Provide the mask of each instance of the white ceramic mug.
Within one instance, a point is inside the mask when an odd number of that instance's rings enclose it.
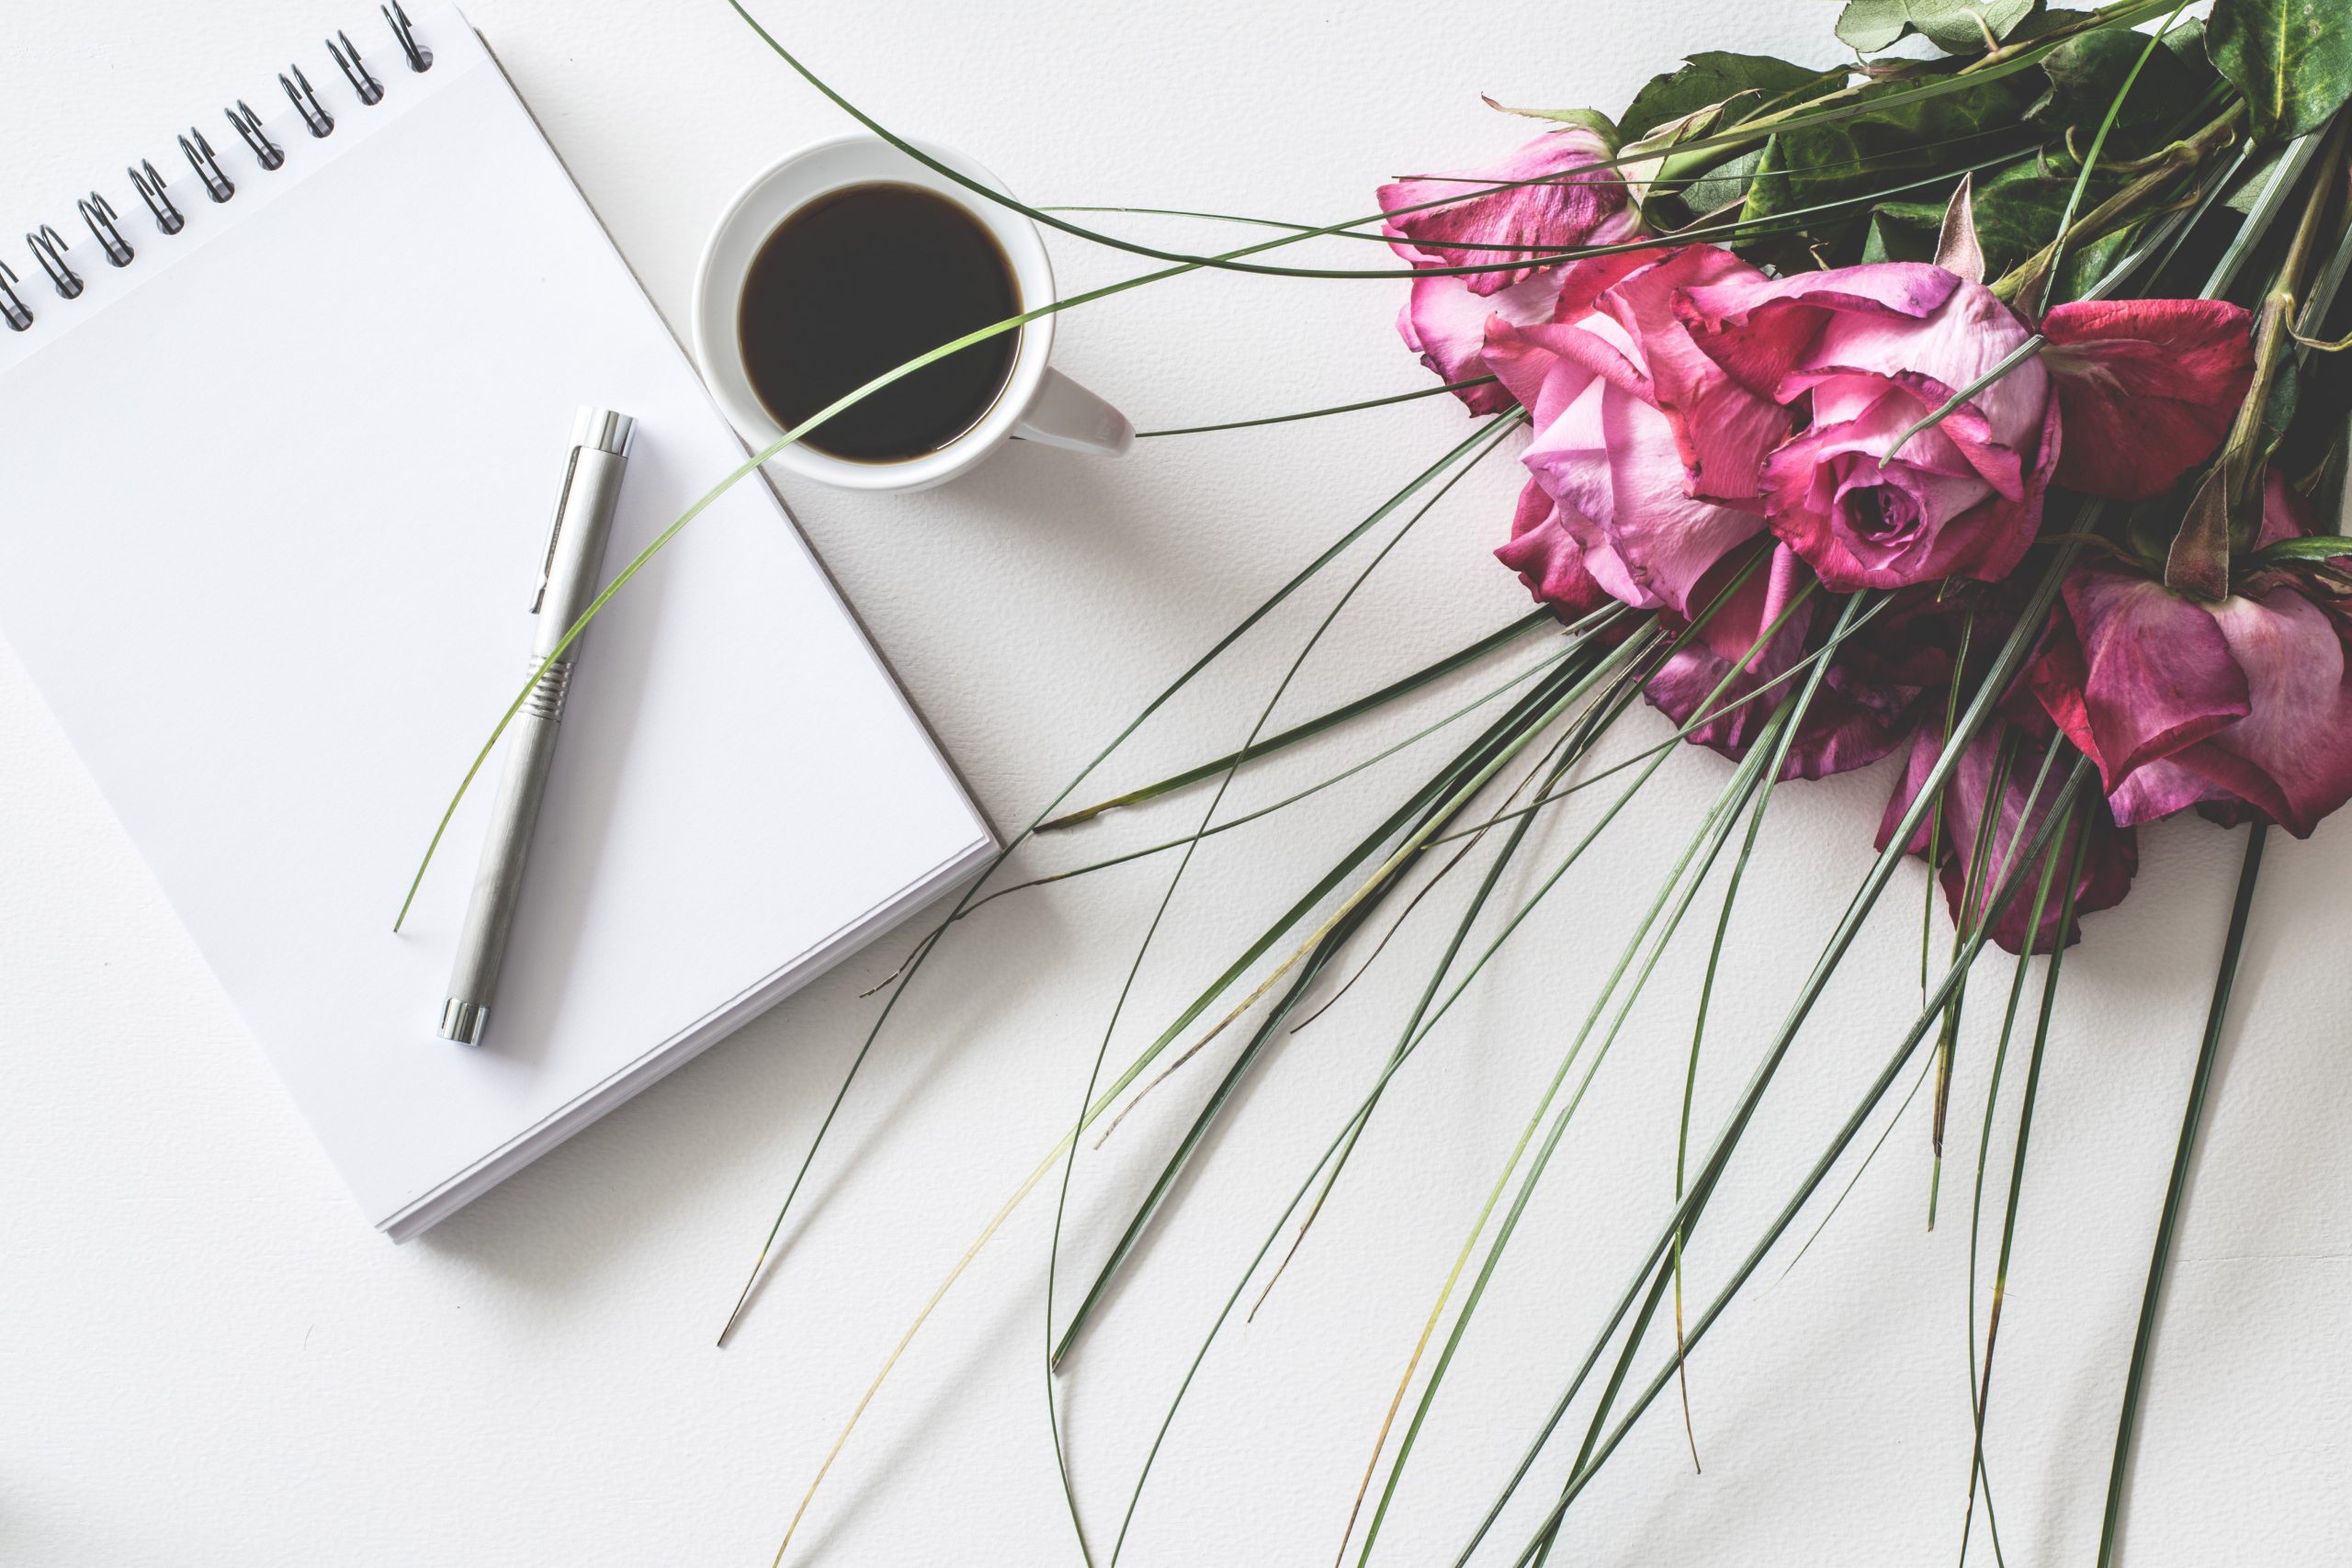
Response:
[[[953,202],[992,234],[1011,265],[1023,310],[1035,310],[1057,298],[1049,260],[1036,225],[1023,214],[985,199],[876,137],[856,132],[809,145],[776,163],[747,185],[729,205],[707,242],[698,270],[692,320],[694,347],[707,382],[737,431],[757,450],[785,434],[752,389],[742,361],[739,321],[744,278],[763,243],[787,218],[813,201],[844,187],[883,182],[916,186]],[[847,488],[874,491],[923,489],[944,482],[984,460],[1008,437],[1117,457],[1133,446],[1134,428],[1116,409],[1048,366],[1056,318],[1050,315],[1024,324],[1010,373],[990,409],[964,433],[938,450],[891,462],[863,462],[832,456],[804,443],[785,447],[770,462],[789,473]],[[1005,188],[988,171],[949,149],[917,141],[924,153],[993,190]]]

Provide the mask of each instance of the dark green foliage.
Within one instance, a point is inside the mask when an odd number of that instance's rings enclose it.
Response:
[[[2083,34],[2058,44],[2041,64],[2051,86],[2027,111],[2039,122],[2056,128],[2075,127],[2086,135],[2095,130],[2144,50],[2144,37],[2128,29],[2108,29]],[[2185,45],[2160,49],[2150,55],[2115,121],[2120,132],[2173,121],[2213,83],[2214,74],[2198,49]],[[2174,31],[2194,34],[2193,27]]]
[[[1692,54],[1679,69],[1654,76],[1636,96],[1619,121],[1625,140],[1634,141],[1648,135],[1660,127],[1716,104],[1729,104],[1722,125],[1736,125],[1770,107],[1772,100],[1821,82],[1824,73],[1768,56],[1711,51]]]
[[[2039,0],[1849,0],[1835,27],[1838,37],[1863,54],[1883,50],[1912,32],[1919,32],[1949,54],[1982,52],[1986,30],[2004,40],[2039,10]]]
[[[1766,220],[1843,200],[1857,200],[1949,170],[1956,182],[1960,170],[1997,157],[2034,140],[2034,129],[2023,120],[2030,78],[2000,77],[1965,91],[1904,102],[1847,120],[1776,134],[1770,140],[1742,214],[1749,221]],[[1868,210],[1859,205],[1850,210],[1812,214],[1802,220],[1807,245],[1832,255],[1859,251],[1868,221]],[[1939,217],[1951,186],[1937,184],[1897,193],[1894,201],[1934,201]],[[1893,98],[1910,90],[1907,84],[1882,83],[1860,89],[1860,99]]]
[[[2292,138],[2316,130],[2352,96],[2352,24],[2343,0],[2217,0],[2207,34],[2208,51],[2220,73],[2246,95],[2256,132],[2268,139]]]

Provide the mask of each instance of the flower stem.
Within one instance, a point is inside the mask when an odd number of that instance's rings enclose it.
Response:
[[[2267,837],[2267,824],[2256,820],[2249,829],[2238,885],[2149,1266],[2121,1405],[2096,1563],[2098,1568],[2110,1568],[2146,1368],[2161,1302],[2165,1275],[2188,1183],[2188,1178],[2244,944],[2253,895]]]

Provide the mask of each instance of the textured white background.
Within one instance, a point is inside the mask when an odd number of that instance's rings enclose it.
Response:
[[[830,1438],[918,1304],[1069,1115],[1166,860],[997,904],[944,952],[876,1051],[755,1311],[729,1351],[710,1340],[904,939],[889,942],[406,1249],[369,1235],[13,660],[0,662],[0,1562],[10,1563],[763,1563]],[[763,3],[786,41],[890,124],[965,147],[1031,198],[1326,218],[1360,212],[1383,175],[1479,158],[1520,136],[1476,99],[1615,107],[1684,48],[1768,49],[1823,60],[1833,6],[1600,1],[1514,11],[1413,0],[1136,6]],[[1317,424],[1147,443],[1124,465],[1017,448],[951,490],[912,499],[790,498],[991,813],[1016,823],[1216,634],[1465,428],[1449,403],[1423,402]],[[1135,1563],[1326,1562],[1389,1391],[1464,1227],[1632,920],[1724,768],[1678,754],[1402,1077],[1340,1192],[1268,1308],[1205,1363],[1125,1543]],[[2160,1337],[2123,1557],[2139,1565],[2334,1560],[2352,1526],[2352,1236],[2342,886],[2352,835],[2340,818],[2307,845],[2277,840]],[[1661,1408],[1572,1516],[1570,1560],[1588,1563],[1945,1562],[1958,1550],[1967,1456],[1965,1202],[2001,974],[1986,969],[1960,1073],[1942,1225],[1926,1232],[1927,1130],[1917,1106],[1801,1268],[1776,1255],[1690,1370],[1702,1476]],[[2132,1316],[2236,858],[2236,837],[2190,823],[2145,833],[2141,887],[2071,958],[2043,1089],[1988,1438],[2004,1543],[2013,1563],[2088,1561]],[[479,0],[472,12],[664,312],[682,321],[703,230],[735,186],[781,152],[844,125],[715,1]],[[1383,1560],[1447,1561],[1663,1212],[1693,978],[1686,938],[1628,1025],[1527,1218],[1399,1497]],[[1040,1310],[1049,1208],[1033,1201],[953,1293],[870,1412],[794,1549],[835,1564],[1076,1562],[1044,1427]],[[1439,898],[1345,1003],[1263,1068],[1063,1382],[1079,1491],[1100,1561],[1183,1362],[1292,1187],[1373,1076],[1443,925]],[[10,229],[71,219],[70,196],[237,93],[264,103],[278,64],[341,24],[390,66],[370,6],[315,0],[10,6],[0,67],[0,191]],[[1154,427],[1301,408],[1420,385],[1389,333],[1396,285],[1197,276],[1064,318],[1062,364]],[[1919,875],[1907,867],[1804,1041],[1690,1262],[1702,1295],[1779,1203],[1915,1004]],[[1886,780],[1879,773],[1783,795],[1734,934],[1698,1117],[1710,1129],[1864,865]],[[1362,689],[1520,613],[1517,586],[1491,560],[1513,485],[1503,461],[1464,484],[1355,600],[1283,710]],[[1425,762],[1427,747],[1199,858],[1119,1029],[1124,1060]],[[1064,1291],[1094,1262],[1237,1041],[1221,1042],[1078,1167]],[[1302,606],[1172,710],[1103,781],[1130,784],[1238,740],[1313,617]],[[1166,837],[1205,804],[1194,796],[1039,856],[1041,867]],[[1320,748],[1236,792],[1251,803],[1369,749],[1369,734]],[[1125,276],[1132,262],[1055,238],[1066,288]],[[1131,232],[1206,244],[1233,231],[1131,218]]]

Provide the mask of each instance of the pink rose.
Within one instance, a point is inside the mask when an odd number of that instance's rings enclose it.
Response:
[[[1754,276],[1688,288],[1676,308],[1699,347],[1742,386],[1778,403],[1809,408],[1808,428],[1772,454],[1762,480],[1774,531],[1805,558],[1833,592],[1905,586],[1957,575],[1996,581],[2016,565],[2040,527],[2042,496],[2060,457],[2059,416],[2044,368],[2031,358],[1977,392],[1951,415],[1887,456],[1898,435],[2028,341],[2027,325],[1986,288],[1932,265],[1885,263],[1768,279]]]
[[[1792,741],[1781,777],[1815,779],[1870,765],[1893,752],[1925,718],[1940,717],[1956,669],[1961,632],[1972,620],[1975,667],[2013,625],[2013,616],[1996,605],[1924,587],[1905,591],[1841,642]],[[1645,689],[1650,700],[1679,726],[1689,723],[1718,682],[1732,680],[1710,708],[1723,716],[1693,731],[1690,738],[1736,761],[1746,755],[1768,717],[1802,691],[1809,675],[1790,673],[1801,659],[1824,646],[1838,619],[1836,604],[1816,594],[1795,611],[1762,649],[1749,651],[1812,574],[1785,544],[1775,544],[1773,556],[1715,611],[1698,637],[1669,659]],[[1702,581],[1692,603],[1706,606],[1746,559],[1739,551]],[[1764,694],[1726,713],[1727,705],[1759,691]]]
[[[1932,837],[1937,853],[1936,871],[1955,922],[1965,910],[1979,920],[2047,821],[2068,766],[2062,755],[2034,791],[2046,745],[1996,720],[1982,729],[1963,752],[1936,807],[1925,816],[1905,850],[1925,859]],[[2048,953],[2060,944],[2066,870],[2082,846],[2085,860],[2075,888],[2077,916],[2115,906],[2127,895],[2137,868],[2136,838],[2129,827],[2119,828],[2094,796],[2087,816],[2059,836],[2049,850],[2059,861],[2039,929],[2031,932],[2033,952]],[[1917,730],[1908,761],[1885,811],[1876,842],[1883,851],[1941,754],[1944,739],[1936,726]],[[2025,945],[2041,865],[2030,868],[2017,895],[1996,917],[1988,936],[2013,954]],[[1991,802],[1993,780],[2005,735],[2015,745],[1990,835],[1987,870],[1971,889],[1971,867]],[[2063,932],[2066,945],[2080,939],[2077,929]]]
[[[2054,482],[2080,492],[2119,500],[2142,500],[2161,494],[2218,450],[2251,383],[2253,366],[2249,312],[2228,301],[2159,299],[2068,303],[2051,310],[2041,327],[2049,343],[2038,356],[2054,382],[2065,436]]]
[[[1541,253],[1619,243],[1633,236],[1637,226],[1626,187],[1613,168],[1602,167],[1611,154],[1597,134],[1579,127],[1539,135],[1498,164],[1486,169],[1396,181],[1379,188],[1380,209],[1394,215],[1383,229],[1397,254],[1421,269],[1527,261],[1491,272],[1419,277],[1399,314],[1397,329],[1409,349],[1446,382],[1472,379],[1489,373],[1481,355],[1487,319],[1496,313],[1516,325],[1552,321],[1560,295],[1562,268]],[[1488,385],[1456,393],[1475,413],[1494,413],[1510,406],[1510,395],[1499,386]],[[1441,206],[1427,206],[1485,186],[1552,177],[1544,184],[1521,185]]]
[[[1651,258],[1604,257],[1571,265],[1562,281],[1561,321],[1526,327],[1489,318],[1485,356],[1506,389],[1528,409],[1535,434],[1521,459],[1534,479],[1504,558],[1519,569],[1539,547],[1547,558],[1570,557],[1602,591],[1629,605],[1691,614],[1691,588],[1727,553],[1765,529],[1756,482],[1763,457],[1788,431],[1784,411],[1742,389],[1695,347],[1671,309],[1678,292],[1695,284],[1753,275],[1747,264],[1714,247],[1690,246]]]
[[[2032,674],[2033,691],[2052,717],[2099,768],[2117,820],[2129,826],[2195,805],[2225,821],[2257,814],[2301,838],[2352,796],[2352,671],[2344,620],[2284,572],[2256,572],[2227,598],[2210,604],[2186,597],[2130,569],[2105,562],[2076,569],[2064,587],[2064,612]],[[2267,478],[2261,544],[2311,533],[2301,500],[2274,471]]]

